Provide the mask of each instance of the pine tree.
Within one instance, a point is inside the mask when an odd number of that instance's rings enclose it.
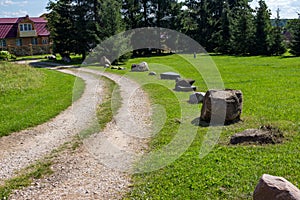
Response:
[[[187,0],[185,3],[188,8],[188,15],[185,15],[190,18],[188,19],[187,19],[189,27],[185,26],[185,29],[188,28],[190,29],[185,32],[187,32],[189,36],[196,40],[201,45],[206,49],[209,51],[210,46],[211,32],[211,26],[209,20],[210,13],[209,8],[209,1],[207,0],[203,0],[199,1],[195,0]]]
[[[68,56],[72,53],[81,54],[84,61],[86,54],[91,48],[95,47],[99,40],[95,23],[95,16],[93,12],[98,2],[96,2],[93,0],[59,0],[55,2],[50,1],[47,8],[51,11],[49,15],[48,23],[54,45],[54,52],[61,54],[63,56]]]
[[[170,28],[171,29],[176,30],[176,24],[173,23],[179,23],[177,16],[180,15],[182,6],[183,5],[182,3],[178,3],[177,0],[167,0],[163,1],[159,0],[155,0],[153,1],[152,2],[152,6],[154,14],[154,24],[152,24],[156,27]]]
[[[142,15],[142,19],[141,22],[140,27],[150,27],[152,24],[151,17],[152,19],[153,15],[151,8],[151,1],[147,0],[141,0]]]
[[[273,43],[271,47],[271,53],[274,55],[282,55],[286,50],[285,46],[283,42],[282,27],[280,27],[280,11],[278,8],[277,12],[277,16],[275,20],[275,27],[273,29]]]
[[[86,57],[86,53],[91,49],[95,47],[97,43],[99,43],[100,39],[98,36],[99,30],[96,29],[95,22],[96,24],[95,17],[95,13],[92,11],[95,11],[95,7],[98,3],[93,0],[94,1],[88,0],[78,0],[73,3],[74,11],[74,24],[76,31],[76,48],[74,49],[74,53],[81,54],[83,61]]]
[[[292,31],[292,39],[291,44],[290,48],[291,46],[291,51],[290,51],[293,55],[298,56],[300,56],[300,19],[296,19],[298,20],[294,20],[292,28],[293,28]]]
[[[256,11],[256,17],[255,22],[256,28],[255,39],[256,37],[255,46],[256,52],[255,50],[254,54],[259,55],[270,55],[271,53],[271,24],[270,17],[271,13],[266,4],[264,0],[259,0],[259,6]]]
[[[109,59],[114,63],[117,63],[118,61],[128,59],[127,55],[122,55],[122,51],[125,49],[128,44],[125,38],[121,35],[117,38],[117,35],[125,30],[125,26],[122,17],[121,12],[122,6],[122,2],[118,0],[102,0],[100,8],[98,15],[101,20],[101,30],[99,34],[101,41],[101,45],[97,50],[99,60],[102,56],[106,56]],[[109,39],[113,36],[116,39]]]
[[[139,0],[123,0],[122,7],[122,14],[125,25],[127,30],[133,29],[141,27],[142,16],[141,9],[141,1]]]
[[[125,30],[125,28],[124,24],[122,20],[121,11],[121,2],[117,0],[102,0],[101,2],[101,6],[100,10],[98,14],[100,19],[101,19],[101,31],[100,36],[101,40],[103,40],[107,38]]]
[[[208,21],[209,25],[208,34],[209,44],[207,45],[207,49],[210,51],[215,51],[219,49],[222,38],[222,33],[221,35],[223,23],[222,20],[222,19],[224,8],[225,3],[227,3],[226,1],[213,0],[207,1],[208,3]]]
[[[249,5],[247,1],[241,1],[238,6],[233,9],[232,11],[236,17],[235,19],[234,17],[231,27],[232,35],[230,45],[231,43],[231,50],[233,54],[242,55],[248,55],[253,53],[254,37],[254,26],[252,10]]]
[[[74,48],[76,47],[76,35],[75,37],[76,32],[74,27],[74,23],[75,19],[73,18],[74,10],[72,6],[72,0],[60,0],[56,2],[54,2],[50,1],[47,8],[48,10],[52,10],[48,17],[48,26],[51,33],[51,35],[50,36],[53,42],[53,49],[54,53],[58,53],[62,56],[69,56],[71,52],[74,52]]]
[[[220,31],[218,32],[219,36],[217,42],[218,42],[218,46],[217,51],[221,53],[227,54],[230,53],[231,47],[230,41],[231,37],[231,12],[229,6],[229,5],[225,0],[223,7],[223,9],[221,19]]]

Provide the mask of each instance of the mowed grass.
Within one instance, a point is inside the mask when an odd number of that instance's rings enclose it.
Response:
[[[201,105],[191,105],[187,103],[190,93],[184,93],[172,92],[176,82],[172,81],[161,80],[157,77],[148,76],[147,72],[139,73],[124,71],[115,73],[123,74],[139,82],[150,96],[152,104],[159,104],[163,106],[167,113],[164,118],[161,113],[153,112],[157,121],[165,119],[164,125],[160,131],[151,139],[149,152],[161,152],[161,154],[151,156],[138,165],[143,170],[151,169],[152,165],[158,163],[157,166],[164,162],[170,164],[152,172],[141,173],[133,175],[134,185],[127,197],[129,199],[252,199],[252,194],[262,174],[266,173],[284,177],[300,188],[300,123],[299,119],[300,113],[300,106],[299,102],[300,58],[264,57],[243,57],[213,56],[212,58],[220,72],[225,88],[229,88],[243,90],[244,100],[242,122],[224,127],[217,143],[206,157],[200,158],[199,154],[204,140],[208,135],[209,127],[194,126],[191,122],[200,116]],[[183,77],[195,79],[199,90],[205,92],[208,88],[206,84],[214,86],[210,79],[205,81],[205,76],[210,76],[208,67],[214,66],[206,56],[198,56],[194,61],[192,55],[174,55],[165,57],[140,58],[131,60],[125,65],[129,69],[132,63],[138,63],[142,61],[148,62],[150,69],[159,73],[169,71],[179,72]],[[229,145],[230,135],[249,128],[256,128],[268,124],[279,128],[284,132],[285,140],[283,144],[275,145],[239,145],[235,146]],[[183,154],[176,150],[190,143],[192,143]],[[176,144],[175,148],[167,148],[168,143]],[[188,63],[185,59],[189,60],[194,63],[195,68]],[[179,156],[175,161],[174,152]],[[169,155],[163,150],[170,150]],[[193,138],[192,142],[188,141]]]
[[[35,126],[44,122],[55,116],[72,104],[72,96],[75,77],[58,72],[45,69],[37,69],[24,65],[17,65],[6,62],[1,62],[0,65],[0,136],[4,136],[16,131]],[[84,88],[84,81],[79,81],[75,83],[83,86],[75,88]],[[75,91],[76,95],[76,98],[79,98],[81,91]]]

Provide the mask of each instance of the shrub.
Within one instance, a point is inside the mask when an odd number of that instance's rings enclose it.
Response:
[[[11,54],[7,51],[0,51],[0,60],[6,60],[6,61],[10,59],[11,58]]]

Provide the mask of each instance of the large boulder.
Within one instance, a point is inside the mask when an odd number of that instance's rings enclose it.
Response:
[[[142,72],[149,71],[149,67],[147,63],[146,62],[142,62],[139,64],[132,64],[131,69],[132,72]]]
[[[191,86],[194,84],[195,80],[189,79],[185,79],[177,78],[176,80],[175,91],[195,91],[196,89],[196,87],[195,86]]]
[[[192,94],[191,94],[189,98],[189,103],[193,104],[197,104],[202,103],[205,95],[205,93],[201,92],[196,92]]]
[[[100,61],[100,65],[103,66],[105,66],[107,69],[110,65],[111,67],[111,61],[110,63],[109,59],[104,56],[102,56]]]
[[[176,79],[180,78],[182,77],[178,74],[174,72],[167,72],[160,74],[161,79],[170,80],[178,80]]]
[[[255,189],[254,193],[253,194],[253,199],[256,200],[300,200],[300,190],[295,186],[284,178],[270,175],[266,174],[264,174],[261,178],[258,184]]]
[[[208,122],[212,121],[211,120],[211,119],[215,119],[218,124],[221,123],[225,122],[225,124],[228,124],[236,122],[240,120],[240,116],[242,112],[243,99],[242,98],[242,92],[239,90],[225,89],[227,90],[210,90],[206,92],[203,102],[203,105],[201,111],[201,120]]]

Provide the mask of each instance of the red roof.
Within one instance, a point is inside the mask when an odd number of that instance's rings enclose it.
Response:
[[[26,18],[24,17],[20,17],[22,18],[0,18],[0,39],[9,38],[15,38],[17,37],[18,29],[18,23],[22,20]],[[29,18],[34,24],[34,28],[36,31],[38,36],[49,36],[50,34],[50,33],[47,29],[47,20],[43,18],[35,17],[31,18]]]
[[[35,23],[47,23],[47,20],[45,18],[39,17],[35,17],[31,18],[28,18]]]
[[[39,36],[49,36],[50,34],[48,30],[47,29],[47,24],[45,23],[35,23],[35,28]]]
[[[5,23],[18,23],[16,22],[20,19],[18,18],[0,18],[0,24]]]

